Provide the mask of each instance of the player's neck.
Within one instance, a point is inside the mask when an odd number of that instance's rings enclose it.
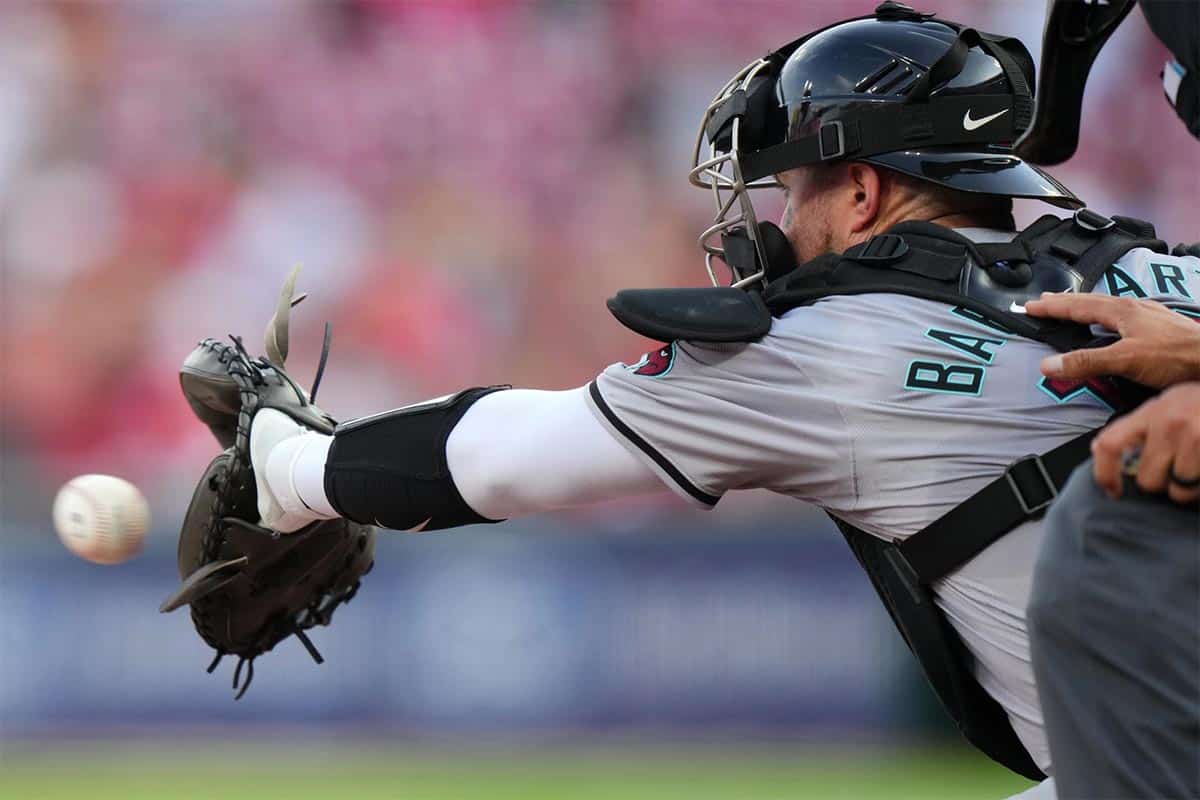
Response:
[[[922,221],[929,222],[952,229],[970,228],[1006,231],[1015,231],[1015,221],[1010,213],[987,208],[963,209],[947,212],[926,204],[910,202],[895,205],[877,216],[873,225],[866,229],[849,234],[846,240],[835,243],[830,249],[842,252],[849,247],[858,244],[903,222]]]
[[[1011,214],[1002,212],[988,211],[966,211],[927,217],[923,220],[953,229],[962,228],[980,228],[1007,231],[1015,231],[1015,222]]]
[[[980,197],[975,205],[965,204],[948,208],[945,204],[934,202],[924,195],[912,194],[898,196],[895,201],[884,204],[871,228],[873,233],[881,232],[905,221],[926,221],[950,228],[985,228],[1006,231],[1015,231],[1015,223],[1009,206],[997,208],[994,197],[986,196]]]

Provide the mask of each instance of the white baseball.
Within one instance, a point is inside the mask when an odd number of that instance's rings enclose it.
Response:
[[[52,514],[55,527],[61,540],[70,551],[87,560],[101,564],[115,564],[127,560],[141,551],[150,520],[148,503],[136,486],[118,477],[98,474],[89,474],[77,477],[66,483],[55,497]]]

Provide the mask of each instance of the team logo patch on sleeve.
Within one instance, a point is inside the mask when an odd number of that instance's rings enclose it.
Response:
[[[624,366],[627,370],[635,374],[652,377],[662,377],[669,373],[673,365],[676,349],[675,342],[643,355],[636,363]]]

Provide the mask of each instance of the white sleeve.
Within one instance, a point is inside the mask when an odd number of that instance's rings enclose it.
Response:
[[[509,390],[489,394],[475,402],[452,430],[446,445],[447,463],[454,482],[466,503],[479,514],[490,519],[501,519],[616,498],[666,490],[666,486],[646,464],[627,449],[594,417],[587,398],[587,386],[567,391]]]

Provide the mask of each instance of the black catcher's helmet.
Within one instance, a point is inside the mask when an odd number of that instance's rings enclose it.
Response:
[[[733,285],[745,286],[786,269],[793,258],[784,234],[773,224],[758,222],[747,190],[777,186],[772,176],[799,166],[859,159],[964,192],[1039,199],[1069,209],[1084,205],[1065,186],[1013,154],[1013,144],[1030,124],[1033,111],[1034,62],[1018,39],[980,32],[888,0],[873,15],[839,22],[792,42],[745,67],[724,86],[707,109],[695,147],[690,182],[713,193],[718,212],[713,225],[701,236],[710,278],[719,285],[712,259],[721,258],[733,271]],[[720,233],[720,248],[710,241]]]

